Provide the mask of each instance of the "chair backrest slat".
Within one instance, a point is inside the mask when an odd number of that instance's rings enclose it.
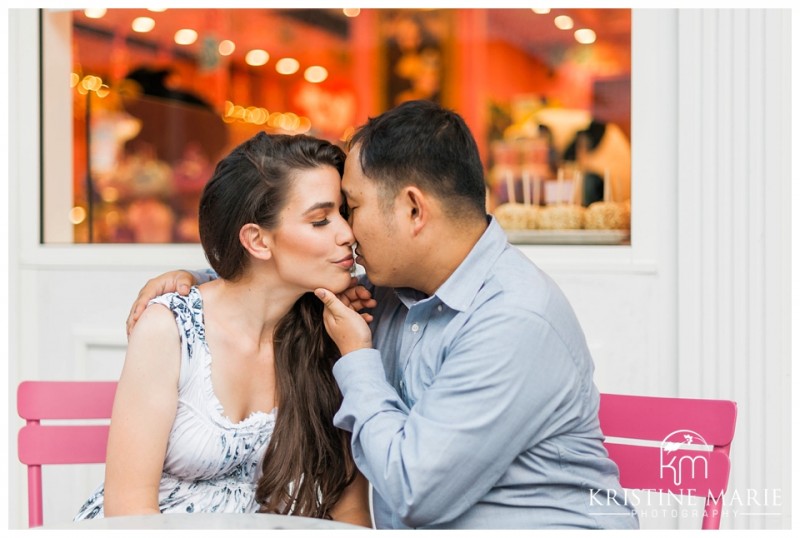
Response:
[[[109,427],[107,423],[57,424],[59,420],[75,421],[101,419],[110,419],[117,385],[116,381],[25,381],[20,384],[17,391],[17,407],[19,416],[26,420],[26,425],[21,428],[18,435],[18,456],[21,462],[28,466],[28,498],[29,526],[34,527],[43,525],[42,500],[41,465],[54,464],[72,464],[105,463]]]
[[[718,452],[706,452],[679,450],[664,454],[659,447],[637,446],[609,443],[605,443],[610,458],[617,463],[620,469],[620,484],[629,489],[644,489],[675,493],[699,497],[707,497],[710,491],[715,497],[727,489],[730,466],[730,460],[726,455]]]
[[[718,400],[656,397],[610,394],[601,394],[599,416],[601,429],[606,439],[605,445],[610,457],[618,466],[620,473],[620,484],[627,489],[651,490],[706,498],[702,529],[718,529],[720,525],[722,496],[727,489],[730,473],[729,449],[734,436],[737,413],[736,403],[728,400]]]
[[[736,415],[736,403],[726,400],[712,400],[681,398],[651,397],[611,394],[601,394],[600,419],[604,435],[612,437],[621,437],[646,440],[661,441],[672,432],[680,430],[689,430],[698,432],[708,444],[722,446],[729,444],[733,440]]]
[[[27,465],[66,464],[104,463],[106,456],[106,448],[109,426],[105,425],[53,426],[43,426],[34,424],[25,426],[20,430],[18,440],[20,461]]]
[[[17,393],[17,403],[19,416],[28,420],[55,419],[85,419],[110,418],[117,383],[112,381],[26,381],[20,384]]]

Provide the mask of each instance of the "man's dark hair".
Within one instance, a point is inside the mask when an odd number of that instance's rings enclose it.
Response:
[[[449,216],[459,218],[469,215],[486,215],[486,187],[483,168],[475,139],[461,116],[431,101],[417,100],[406,102],[376,117],[370,118],[354,135],[349,142],[350,149],[358,145],[360,165],[365,175],[377,183],[383,202],[389,207],[400,189],[409,185],[415,185],[425,192],[431,193],[440,200]]]

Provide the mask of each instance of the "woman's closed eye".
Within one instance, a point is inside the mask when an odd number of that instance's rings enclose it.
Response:
[[[330,223],[330,221],[327,217],[323,219],[318,221],[313,221],[311,222],[312,226],[317,227],[324,226]]]

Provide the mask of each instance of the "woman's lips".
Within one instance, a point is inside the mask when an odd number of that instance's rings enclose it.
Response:
[[[352,255],[346,257],[334,262],[337,265],[341,267],[349,270],[353,267],[355,263],[354,259]]]

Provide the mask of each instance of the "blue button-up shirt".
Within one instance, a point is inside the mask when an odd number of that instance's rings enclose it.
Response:
[[[413,290],[372,289],[377,304],[372,324],[374,349],[362,349],[341,357],[333,372],[345,398],[334,423],[352,432],[354,460],[373,486],[375,519],[377,528],[638,528],[633,508],[621,500],[597,506],[595,500],[621,496],[617,466],[607,457],[598,420],[599,393],[593,382],[593,363],[581,328],[570,305],[558,286],[507,240],[506,235],[493,218],[486,231],[456,271],[429,297]]]

